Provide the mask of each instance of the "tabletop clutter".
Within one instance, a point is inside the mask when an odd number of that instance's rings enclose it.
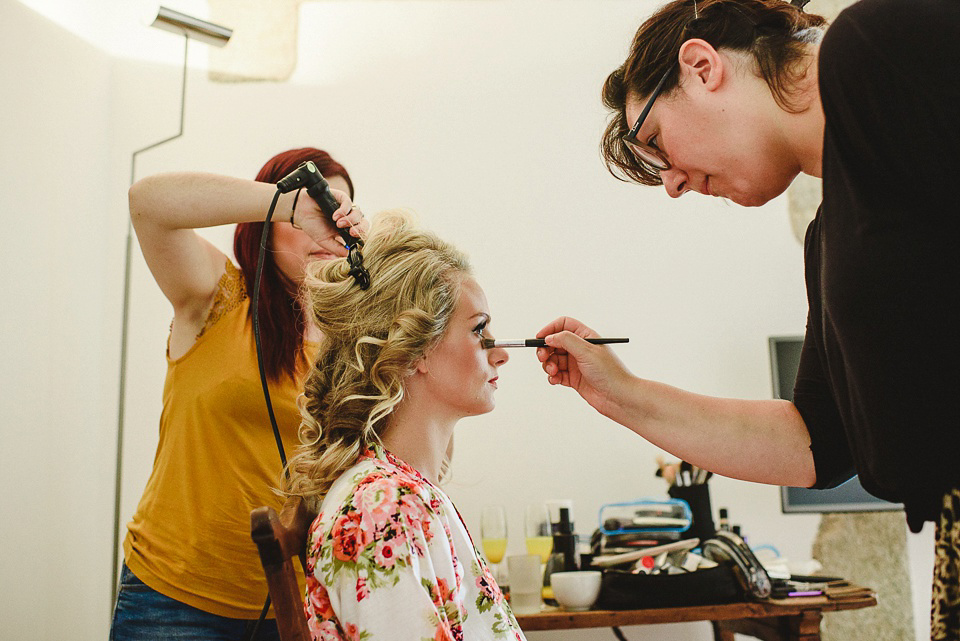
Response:
[[[668,499],[648,498],[602,505],[597,526],[588,544],[581,545],[575,533],[571,501],[547,501],[546,518],[532,526],[528,507],[527,539],[529,555],[507,556],[508,575],[498,577],[502,588],[507,592],[516,615],[538,614],[544,604],[575,612],[591,609],[617,610],[723,604],[739,601],[819,595],[843,599],[852,588],[839,577],[797,576],[773,579],[740,535],[739,527],[731,525],[727,509],[720,509],[718,523],[714,522],[708,483],[711,473],[686,463],[667,464],[660,460],[657,474],[669,483]],[[504,546],[498,549],[494,563],[502,560]],[[553,541],[546,554],[543,541]]]

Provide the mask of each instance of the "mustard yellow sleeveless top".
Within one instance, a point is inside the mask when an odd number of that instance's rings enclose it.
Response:
[[[177,360],[168,359],[159,432],[159,443],[152,472],[124,542],[125,561],[134,574],[155,591],[202,610],[228,618],[258,618],[267,594],[267,587],[255,545],[250,538],[250,511],[267,504],[279,511],[284,499],[272,490],[280,485],[282,465],[269,419],[260,382],[248,299],[241,273],[229,260],[205,328],[189,351]],[[300,419],[295,403],[300,387],[287,379],[281,384],[270,382],[271,400],[288,458],[294,453]]]

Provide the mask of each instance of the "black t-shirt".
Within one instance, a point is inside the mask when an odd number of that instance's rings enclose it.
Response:
[[[794,400],[810,431],[819,488],[832,487],[858,472],[865,489],[882,498],[905,503],[911,528],[918,530],[924,521],[938,518],[943,492],[960,484],[960,141],[960,0],[863,0],[842,12],[825,34],[819,57],[819,81],[826,122],[823,157],[823,204],[807,233],[805,253],[809,314]]]

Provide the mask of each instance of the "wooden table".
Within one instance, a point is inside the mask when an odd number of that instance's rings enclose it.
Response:
[[[548,607],[538,614],[516,616],[523,631],[565,630],[571,629],[701,621],[711,621],[716,641],[733,641],[735,632],[766,641],[819,641],[822,612],[857,609],[875,606],[877,602],[875,594],[865,588],[862,593],[841,599],[822,597],[805,597],[714,605],[615,611],[607,610],[594,610],[583,612],[568,612],[561,609]]]

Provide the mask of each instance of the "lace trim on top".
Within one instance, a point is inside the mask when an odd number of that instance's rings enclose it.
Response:
[[[225,272],[218,282],[214,300],[203,327],[196,337],[198,339],[211,327],[225,315],[235,309],[247,299],[247,292],[243,275],[240,269],[227,258],[225,268]]]

